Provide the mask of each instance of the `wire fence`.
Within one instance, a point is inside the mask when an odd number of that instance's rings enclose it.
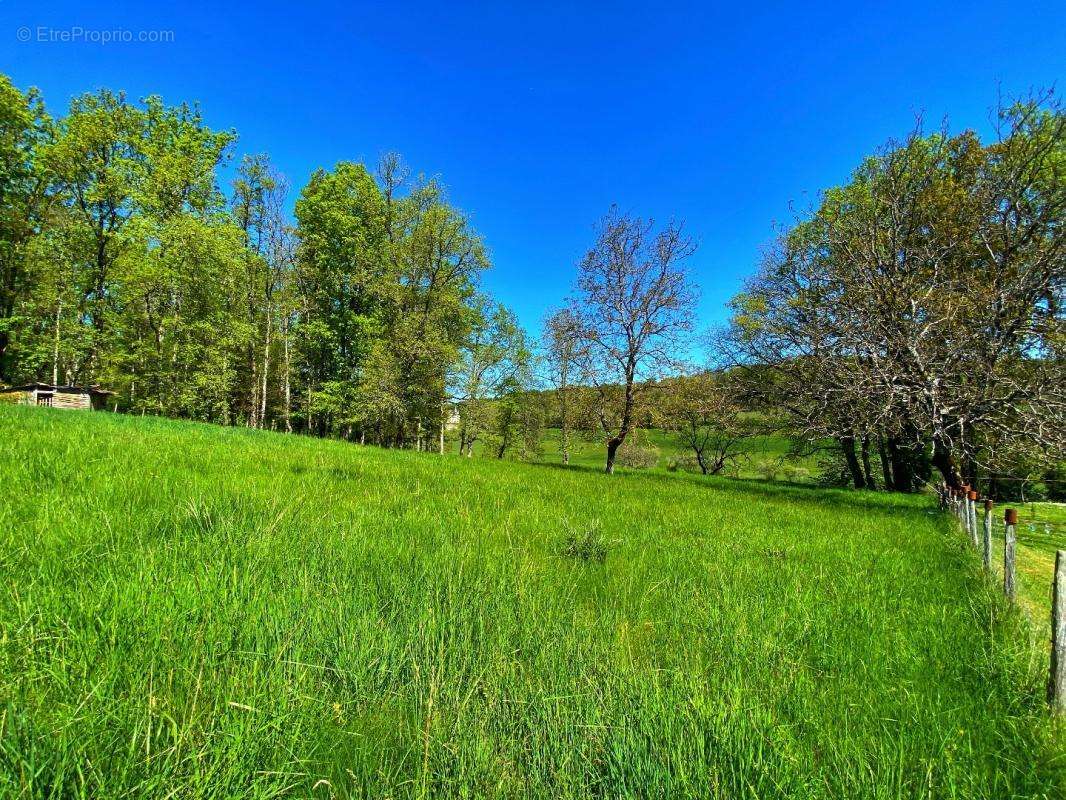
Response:
[[[993,578],[993,528],[994,502],[989,499],[980,500],[978,492],[968,486],[952,487],[941,485],[937,489],[941,509],[956,516],[970,543],[982,556],[984,567],[989,578]],[[1066,549],[1056,549],[1052,582],[1051,623],[1051,646],[1047,693],[1049,705],[1056,716],[1066,716]],[[1009,603],[1016,603],[1017,581],[1016,557],[1019,516],[1018,509],[1007,507],[1003,516],[1003,592]],[[1045,536],[1051,537],[1054,529],[1052,522],[1043,522]],[[1037,535],[1037,524],[1034,520],[1029,523],[1029,534]],[[978,516],[979,499],[982,507],[980,522]]]

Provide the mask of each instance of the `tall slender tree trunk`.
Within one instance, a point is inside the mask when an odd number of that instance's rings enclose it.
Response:
[[[259,418],[260,428],[265,424],[267,405],[268,381],[270,358],[270,348],[272,328],[272,318],[268,308],[266,315],[266,323],[263,347],[262,378],[260,395]]]
[[[559,389],[560,395],[560,423],[561,427],[560,436],[560,445],[563,464],[568,466],[570,457],[569,405],[566,393],[568,389],[564,381]]]
[[[889,459],[884,436],[878,435],[878,453],[881,464],[884,484],[886,491],[890,491],[894,486],[894,482],[891,470],[891,464]]]
[[[847,436],[837,439],[843,453],[848,468],[851,475],[854,488],[859,489],[865,488],[865,480],[864,475],[855,451],[855,436]]]
[[[292,433],[291,414],[291,370],[289,324],[286,318],[283,329],[284,373],[284,418],[286,431]]]
[[[259,387],[258,372],[258,367],[254,343],[249,348],[250,383],[249,388],[249,404],[247,422],[248,426],[254,428],[258,427],[258,414],[259,402],[258,391]]]
[[[106,325],[103,310],[109,263],[107,251],[107,231],[103,228],[104,224],[102,220],[96,233],[96,265],[94,286],[95,302],[91,312],[94,334],[88,356],[89,370],[97,369],[99,363],[99,350],[102,344]]]
[[[57,298],[57,304],[55,318],[54,339],[53,348],[52,383],[54,386],[59,384],[58,377],[59,356],[60,344],[60,326],[62,307],[62,300]]]
[[[863,435],[861,442],[861,447],[862,465],[866,487],[872,490],[877,490],[876,480],[873,474],[871,464],[869,435]]]

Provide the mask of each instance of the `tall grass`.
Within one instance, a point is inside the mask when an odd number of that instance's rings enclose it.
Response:
[[[595,472],[379,450],[325,441],[148,419],[0,407],[0,795],[24,797],[453,797],[988,798],[1065,796],[1064,756],[1043,706],[1043,663],[1018,616],[1006,610],[958,533],[923,500],[662,475],[601,476]],[[573,532],[595,532],[596,558],[577,557]]]

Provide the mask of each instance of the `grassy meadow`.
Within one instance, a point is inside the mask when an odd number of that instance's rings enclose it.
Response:
[[[123,416],[0,406],[0,797],[731,798],[1060,798],[1066,796],[1066,749],[1044,706],[1046,663],[1036,626],[1005,605],[949,516],[936,513],[928,499],[653,472],[602,476],[593,466],[567,468],[394,451],[255,431]]]
[[[820,474],[817,455],[790,456],[791,440],[785,436],[760,435],[747,437],[741,445],[739,457],[722,471],[722,476],[751,479],[778,479],[796,483],[813,482]],[[660,429],[651,428],[636,430],[628,440],[640,447],[657,451],[658,461],[652,471],[668,472],[672,462],[681,459],[692,460],[692,451],[679,443],[675,435]],[[570,465],[602,470],[605,464],[605,447],[602,437],[589,440],[573,433],[570,445]],[[556,428],[547,428],[542,436],[540,455],[533,461],[543,464],[561,464],[560,431]],[[450,434],[448,441],[448,451],[458,453],[458,438]],[[484,442],[477,442],[474,447],[475,455],[487,455]],[[696,472],[695,464],[690,464],[690,471]]]
[[[1004,533],[1003,509],[1014,506],[1019,512],[1019,522],[1016,528],[1016,591],[1018,603],[1039,627],[1046,646],[1050,647],[1050,630],[1051,590],[1054,572],[1056,550],[1066,549],[1066,505],[1060,503],[1040,502],[1023,504],[1002,503],[993,511],[993,578],[998,582],[1002,581]],[[983,531],[983,509],[978,507],[978,529]]]

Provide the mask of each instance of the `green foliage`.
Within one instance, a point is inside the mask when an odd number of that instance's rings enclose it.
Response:
[[[642,443],[638,441],[627,440],[620,449],[617,455],[618,464],[631,469],[649,469],[657,466],[660,456],[660,450],[653,445]]]
[[[236,134],[209,129],[195,105],[169,106],[153,95],[139,104],[106,89],[74,98],[65,117],[50,121],[35,94],[21,94],[5,77],[0,83],[0,269],[0,382],[40,380],[108,386],[122,410],[260,427],[269,426],[396,445],[426,447],[441,423],[453,376],[488,301],[477,291],[477,280],[490,261],[480,238],[435,181],[410,182],[398,157],[386,156],[376,174],[352,161],[316,171],[295,202],[295,227],[285,218],[285,183],[262,154],[243,157],[228,197],[219,183],[219,168],[228,162]],[[522,389],[528,382],[529,349],[510,313],[499,307],[484,318],[510,327],[522,370],[503,391]]]
[[[720,338],[749,395],[768,408],[788,410],[792,431],[806,440],[883,441],[892,465],[892,488],[912,492],[928,478],[932,463],[953,486],[978,479],[978,467],[1006,472],[1019,447],[1046,469],[1066,448],[1060,388],[1066,380],[1061,349],[1066,338],[1062,220],[1066,202],[1062,177],[1066,154],[1066,116],[1060,102],[1049,92],[1001,109],[996,141],[983,143],[974,132],[926,134],[920,127],[861,162],[846,184],[824,192],[820,205],[782,235],[742,293],[733,300],[730,330]]]

